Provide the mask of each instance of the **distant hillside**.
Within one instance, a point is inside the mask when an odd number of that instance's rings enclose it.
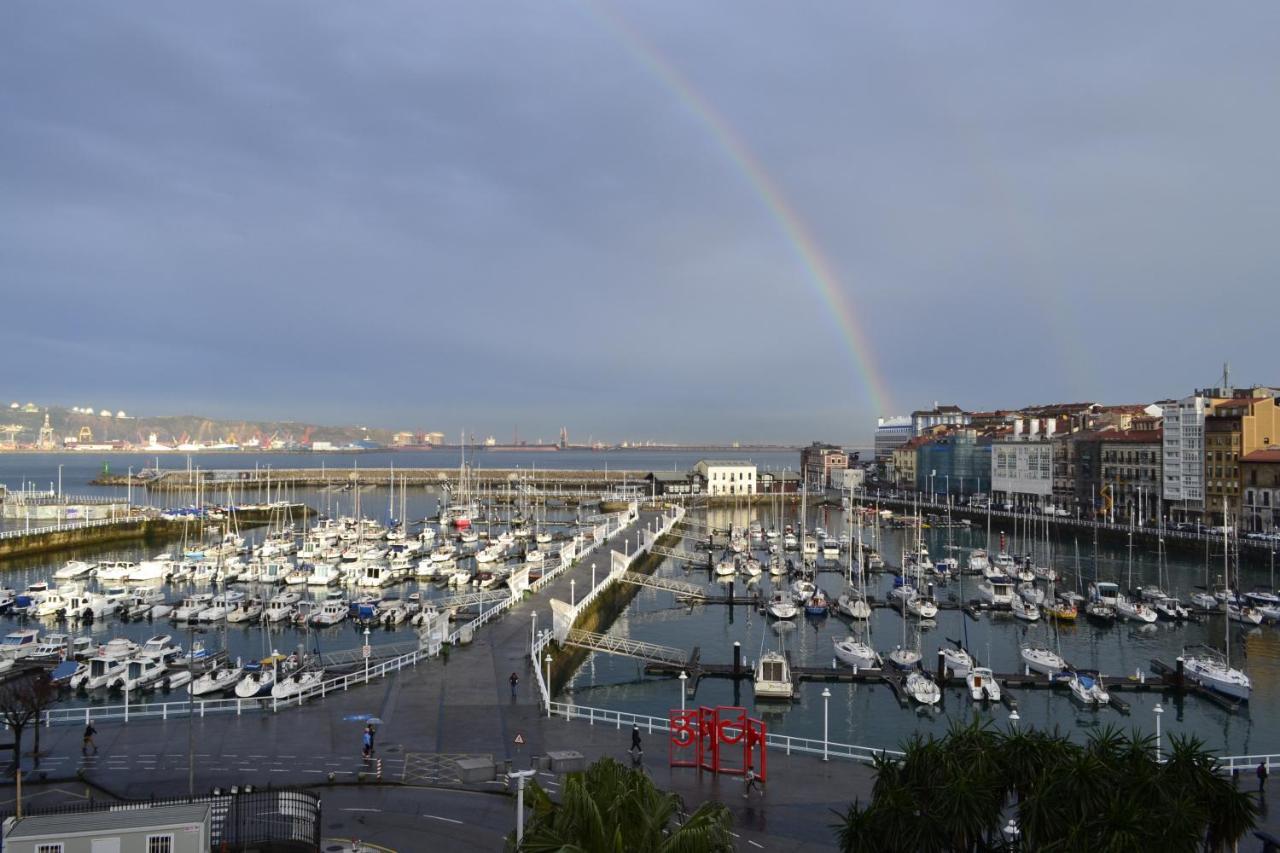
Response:
[[[59,446],[64,436],[79,436],[83,427],[88,427],[95,442],[124,441],[134,444],[146,444],[151,433],[155,433],[160,442],[170,444],[186,441],[210,443],[219,442],[243,443],[255,437],[264,444],[275,438],[296,442],[319,440],[343,444],[359,439],[369,439],[380,444],[389,444],[393,434],[391,430],[328,426],[292,421],[236,421],[212,419],[189,415],[121,418],[73,411],[67,408],[50,406],[47,412]],[[30,445],[36,441],[45,416],[43,409],[34,412],[11,408],[7,405],[0,413],[0,427],[12,424],[24,427],[16,439],[20,445]]]

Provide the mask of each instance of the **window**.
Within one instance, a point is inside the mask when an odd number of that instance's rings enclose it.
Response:
[[[173,835],[152,835],[147,837],[147,853],[173,853]]]
[[[63,844],[59,842],[60,843],[48,843],[38,844],[35,849],[35,853],[63,853]]]

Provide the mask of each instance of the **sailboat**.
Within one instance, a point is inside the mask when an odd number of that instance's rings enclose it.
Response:
[[[941,692],[939,687],[928,674],[920,670],[913,670],[908,674],[905,685],[906,691],[911,699],[921,704],[929,706],[936,705],[941,699]]]
[[[1224,652],[1220,653],[1208,647],[1185,649],[1180,659],[1186,677],[1206,688],[1221,694],[1247,702],[1251,695],[1251,678],[1241,670],[1231,667],[1230,659],[1231,619],[1224,619]],[[1229,555],[1229,524],[1225,497],[1223,503],[1224,583],[1227,587],[1231,587]]]
[[[857,528],[856,559],[853,546],[851,547],[845,591],[837,598],[837,611],[853,620],[869,620],[872,611],[866,600],[861,531],[860,523]],[[857,569],[858,583],[854,585],[852,577],[855,565]]]

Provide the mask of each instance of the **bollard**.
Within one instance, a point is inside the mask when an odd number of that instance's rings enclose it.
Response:
[[[741,642],[735,641],[733,645],[733,675],[735,680],[741,677],[741,668],[742,664],[741,653]]]

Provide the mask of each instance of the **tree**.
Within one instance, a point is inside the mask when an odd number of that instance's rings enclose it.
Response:
[[[733,850],[730,813],[722,803],[707,803],[685,817],[683,803],[678,795],[660,790],[646,773],[626,767],[616,760],[605,758],[594,763],[583,773],[568,774],[558,804],[535,781],[525,792],[533,813],[522,842],[517,849],[523,853],[549,853],[553,851],[573,851],[625,853],[716,853]]]
[[[1009,816],[1017,817],[1021,849],[1043,851],[1115,851],[1228,849],[1256,825],[1259,807],[1251,795],[1238,789],[1198,739],[1173,737],[1165,761],[1156,760],[1154,738],[1136,733],[1125,735],[1109,726],[1077,744],[1061,733],[1026,730],[1004,733],[979,722],[954,725],[943,739],[912,737],[900,759],[879,758],[871,803],[851,805],[833,827],[840,850],[850,853],[872,850],[968,851],[999,850],[1008,846],[1001,831]]]
[[[26,727],[36,721],[36,764],[39,757],[39,732],[38,719],[41,712],[57,700],[56,690],[48,673],[40,669],[17,677],[0,686],[0,717],[13,733],[13,748],[14,758],[11,772],[16,773],[20,765],[22,735]]]

